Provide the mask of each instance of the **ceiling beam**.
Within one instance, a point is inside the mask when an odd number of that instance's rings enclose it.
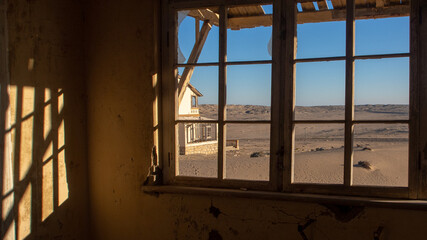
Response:
[[[329,9],[327,4],[326,0],[317,0],[317,3],[319,10],[327,10]]]
[[[191,53],[188,59],[187,63],[197,63],[198,59],[200,55],[207,38],[208,34],[212,27],[212,25],[208,22],[210,21],[205,21],[199,33],[198,41],[196,42],[195,43]],[[194,66],[188,66],[186,67],[185,67],[183,72],[180,78],[178,89],[179,102],[180,104],[182,100],[186,89],[189,83],[191,78],[194,71]]]
[[[358,20],[362,19],[385,18],[404,16],[409,16],[410,6],[406,5],[398,5],[396,6],[392,6],[380,8],[364,8],[356,9],[356,19]],[[297,24],[312,23],[326,22],[337,21],[346,21],[346,9],[341,9],[337,10],[329,10],[310,12],[299,12],[297,16]],[[272,26],[272,17],[271,13],[266,15],[256,16],[239,17],[235,17],[229,18],[228,28],[234,30],[238,30],[244,28],[252,28],[260,26]]]

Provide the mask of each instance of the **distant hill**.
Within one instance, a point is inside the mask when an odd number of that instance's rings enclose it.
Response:
[[[386,105],[379,104],[375,105],[359,105],[355,106],[355,118],[360,120],[365,119],[373,120],[380,119],[386,120],[393,119],[408,119],[409,107],[408,105]],[[312,106],[308,107],[302,106],[297,106],[295,117],[298,120],[339,120],[344,119],[345,110],[344,106],[335,105],[333,106]],[[232,120],[270,120],[271,110],[269,106],[251,105],[227,105],[227,119]],[[203,104],[199,106],[201,116],[214,119],[217,119],[218,113],[217,105],[211,104]]]

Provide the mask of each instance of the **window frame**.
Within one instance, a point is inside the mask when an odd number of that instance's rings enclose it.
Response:
[[[195,109],[193,108],[198,108],[198,100],[197,96],[193,95],[191,97],[191,108]]]
[[[427,51],[422,47],[423,39],[427,40],[427,27],[421,25],[420,14],[427,15],[427,13],[421,11],[423,3],[418,0],[411,0],[410,25],[410,51],[408,55],[410,59],[410,110],[408,123],[409,127],[409,164],[408,187],[402,187],[352,186],[350,179],[353,166],[352,158],[345,157],[345,179],[343,184],[320,184],[292,183],[293,173],[293,146],[294,129],[293,111],[295,104],[295,86],[296,42],[296,17],[297,11],[296,0],[264,0],[260,1],[250,0],[164,0],[162,8],[162,57],[161,64],[162,68],[161,79],[161,142],[159,140],[160,164],[163,171],[164,183],[168,185],[178,185],[200,187],[212,187],[263,190],[293,193],[307,193],[341,195],[395,198],[414,199],[427,199],[427,159],[426,154],[422,146],[427,143],[426,124],[421,124],[423,120],[427,120],[427,92],[426,73],[420,74],[421,64],[426,62]],[[226,6],[245,5],[252,4],[273,4],[273,51],[272,61],[271,120],[270,149],[271,153],[270,164],[270,181],[266,182],[228,179],[223,179],[220,173],[216,179],[207,178],[175,176],[176,162],[178,152],[175,139],[177,134],[178,105],[175,101],[177,94],[175,74],[176,29],[175,22],[177,10],[192,8],[220,6],[220,15],[225,16]],[[354,61],[365,56],[354,56],[354,24],[355,0],[347,0],[346,40],[346,97],[346,101],[354,101],[348,98],[348,92],[353,90],[354,79]],[[225,96],[226,76],[222,75],[227,65],[226,61],[220,57],[217,65],[219,69],[219,116],[218,121],[199,121],[209,123],[219,123],[218,138],[219,144],[225,145],[224,130],[220,128],[228,123],[240,122],[224,120],[225,108]],[[220,18],[220,56],[226,56],[226,18]],[[353,123],[347,124],[352,118],[346,117],[345,132],[352,132]],[[346,154],[351,154],[352,144],[346,143]],[[218,169],[223,168],[223,164],[218,160]],[[219,154],[225,155],[225,152],[219,149]],[[347,110],[346,115],[353,114]],[[345,141],[353,141],[347,137]]]

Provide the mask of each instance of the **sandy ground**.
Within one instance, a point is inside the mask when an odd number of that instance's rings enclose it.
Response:
[[[353,181],[355,185],[398,186],[408,186],[408,127],[404,124],[360,124],[355,126],[354,151],[354,177]],[[294,181],[301,183],[343,183],[344,146],[344,126],[340,124],[300,124],[295,127],[294,172]],[[250,180],[268,180],[270,157],[269,147],[270,143],[270,130],[267,124],[229,124],[227,128],[227,139],[239,139],[239,150],[228,150],[226,154],[226,178]],[[206,177],[216,177],[217,171],[217,154],[212,154],[179,155],[179,175]],[[356,107],[355,119],[408,119],[408,107],[403,105],[365,105]],[[344,108],[340,106],[323,106],[319,107],[296,107],[296,119],[343,119]],[[239,120],[258,119],[270,119],[270,108],[265,106],[248,106],[232,105],[227,107],[229,119]],[[217,119],[216,105],[201,105],[200,110],[202,116]]]

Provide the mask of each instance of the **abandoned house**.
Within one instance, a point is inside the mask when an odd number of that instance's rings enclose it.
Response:
[[[427,239],[427,0],[83,0],[0,0],[1,158],[1,238],[6,240],[39,239],[71,240],[108,239],[312,239]],[[180,154],[180,137],[186,133],[185,144],[198,143],[205,140],[215,145],[214,153],[194,155],[190,161]],[[243,111],[244,118],[229,118],[226,108],[232,105],[262,105],[270,110],[261,119]],[[199,111],[199,93],[214,108],[215,114],[205,118]],[[240,149],[231,153],[225,149],[229,139],[240,139]],[[246,157],[245,152],[272,153],[256,157]],[[178,61],[178,44],[187,60]],[[313,115],[310,111],[328,109],[328,114]],[[181,99],[189,106],[184,110],[179,107]],[[329,88],[324,88],[316,82],[303,82],[316,79]],[[212,175],[202,175],[206,165]],[[255,90],[264,93],[259,96],[250,92]],[[185,13],[185,19],[178,19],[179,13]],[[245,74],[244,82],[235,76]],[[181,174],[188,169],[194,174]],[[267,50],[270,42],[271,55]]]
[[[178,128],[178,134],[179,138],[178,142],[180,155],[200,153],[201,154],[208,154],[210,153],[215,154],[217,150],[217,125],[210,123],[188,123],[184,124],[180,124]],[[189,84],[186,87],[179,105],[179,118],[189,121],[194,120],[208,120],[208,118],[200,116],[198,105],[198,98],[203,96],[195,87]]]

